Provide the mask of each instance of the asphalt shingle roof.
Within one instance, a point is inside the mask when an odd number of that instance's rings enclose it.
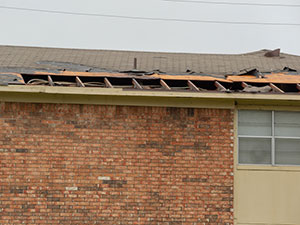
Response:
[[[198,73],[217,74],[228,74],[237,73],[243,69],[252,68],[256,68],[262,72],[267,72],[281,70],[285,67],[290,67],[300,72],[300,56],[281,53],[279,57],[265,57],[264,54],[269,50],[264,50],[243,54],[201,54],[179,53],[146,52],[130,51],[100,50],[67,49],[55,48],[30,47],[8,46],[0,46],[0,72],[3,71],[24,68],[28,69],[53,70],[62,69],[80,71],[84,71],[90,69],[94,71],[108,70],[109,71],[118,71],[133,70],[134,58],[137,58],[137,70],[149,71],[158,70],[171,74],[174,73],[179,74],[184,73],[188,70]]]

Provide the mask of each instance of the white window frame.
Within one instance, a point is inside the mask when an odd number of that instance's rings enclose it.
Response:
[[[238,161],[238,165],[258,165],[285,166],[300,166],[300,164],[276,164],[275,161],[275,139],[287,139],[300,140],[300,137],[284,136],[275,136],[275,115],[275,110],[263,110],[266,111],[271,111],[271,136],[263,136],[243,135],[239,135],[238,129],[239,131],[239,125],[238,127],[239,122],[237,118],[237,140],[238,155],[237,159]],[[271,164],[254,164],[244,163],[240,163],[239,152],[239,138],[267,138],[271,139]],[[241,111],[247,111],[247,109],[240,109],[236,111],[238,113]],[[277,112],[289,112],[291,111],[277,110],[276,111]],[[262,110],[249,109],[249,111],[260,111]],[[300,112],[298,112],[299,113],[300,115]],[[238,116],[236,117],[239,118]]]

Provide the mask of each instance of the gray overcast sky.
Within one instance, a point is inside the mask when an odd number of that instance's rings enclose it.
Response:
[[[55,14],[4,9],[0,9],[1,32],[0,39],[0,45],[17,45],[73,48],[130,50],[176,52],[213,53],[240,53],[254,51],[262,49],[271,49],[280,48],[283,52],[300,55],[300,26],[277,26],[221,24],[194,23],[161,21],[153,21],[70,15]],[[87,13],[108,14],[127,16],[205,20],[262,22],[273,23],[300,23],[300,7],[274,7],[219,5],[171,2],[159,0],[52,0],[0,0],[0,6],[24,7],[29,8]],[[214,1],[291,4],[300,4],[299,0],[213,0]]]

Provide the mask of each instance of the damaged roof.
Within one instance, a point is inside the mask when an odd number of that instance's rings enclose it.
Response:
[[[175,53],[162,53],[119,51],[97,50],[61,49],[47,48],[0,46],[0,85],[31,85],[81,87],[112,88],[147,90],[209,92],[224,92],[228,93],[241,92],[255,93],[300,94],[300,56],[280,53],[280,49],[270,50],[263,50],[251,53],[234,55],[193,54]]]
[[[50,72],[54,72],[58,70],[100,72],[107,72],[130,71],[134,69],[147,72],[155,71],[171,74],[214,74],[218,75],[231,74],[238,74],[247,69],[255,68],[261,72],[269,72],[282,70],[285,67],[300,71],[300,56],[282,53],[278,49],[274,51],[264,50],[243,54],[202,54],[180,53],[147,52],[129,51],[101,50],[66,49],[58,48],[27,47],[10,46],[0,46],[0,72],[20,72],[41,71],[45,70]]]

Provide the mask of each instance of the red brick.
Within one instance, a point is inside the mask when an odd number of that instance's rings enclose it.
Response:
[[[153,107],[113,106],[12,103],[3,103],[1,107],[0,130],[0,157],[1,161],[0,176],[0,200],[1,218],[0,223],[5,224],[165,224],[233,224],[233,152],[233,111],[228,109],[196,109]],[[97,177],[109,177],[102,180]]]

